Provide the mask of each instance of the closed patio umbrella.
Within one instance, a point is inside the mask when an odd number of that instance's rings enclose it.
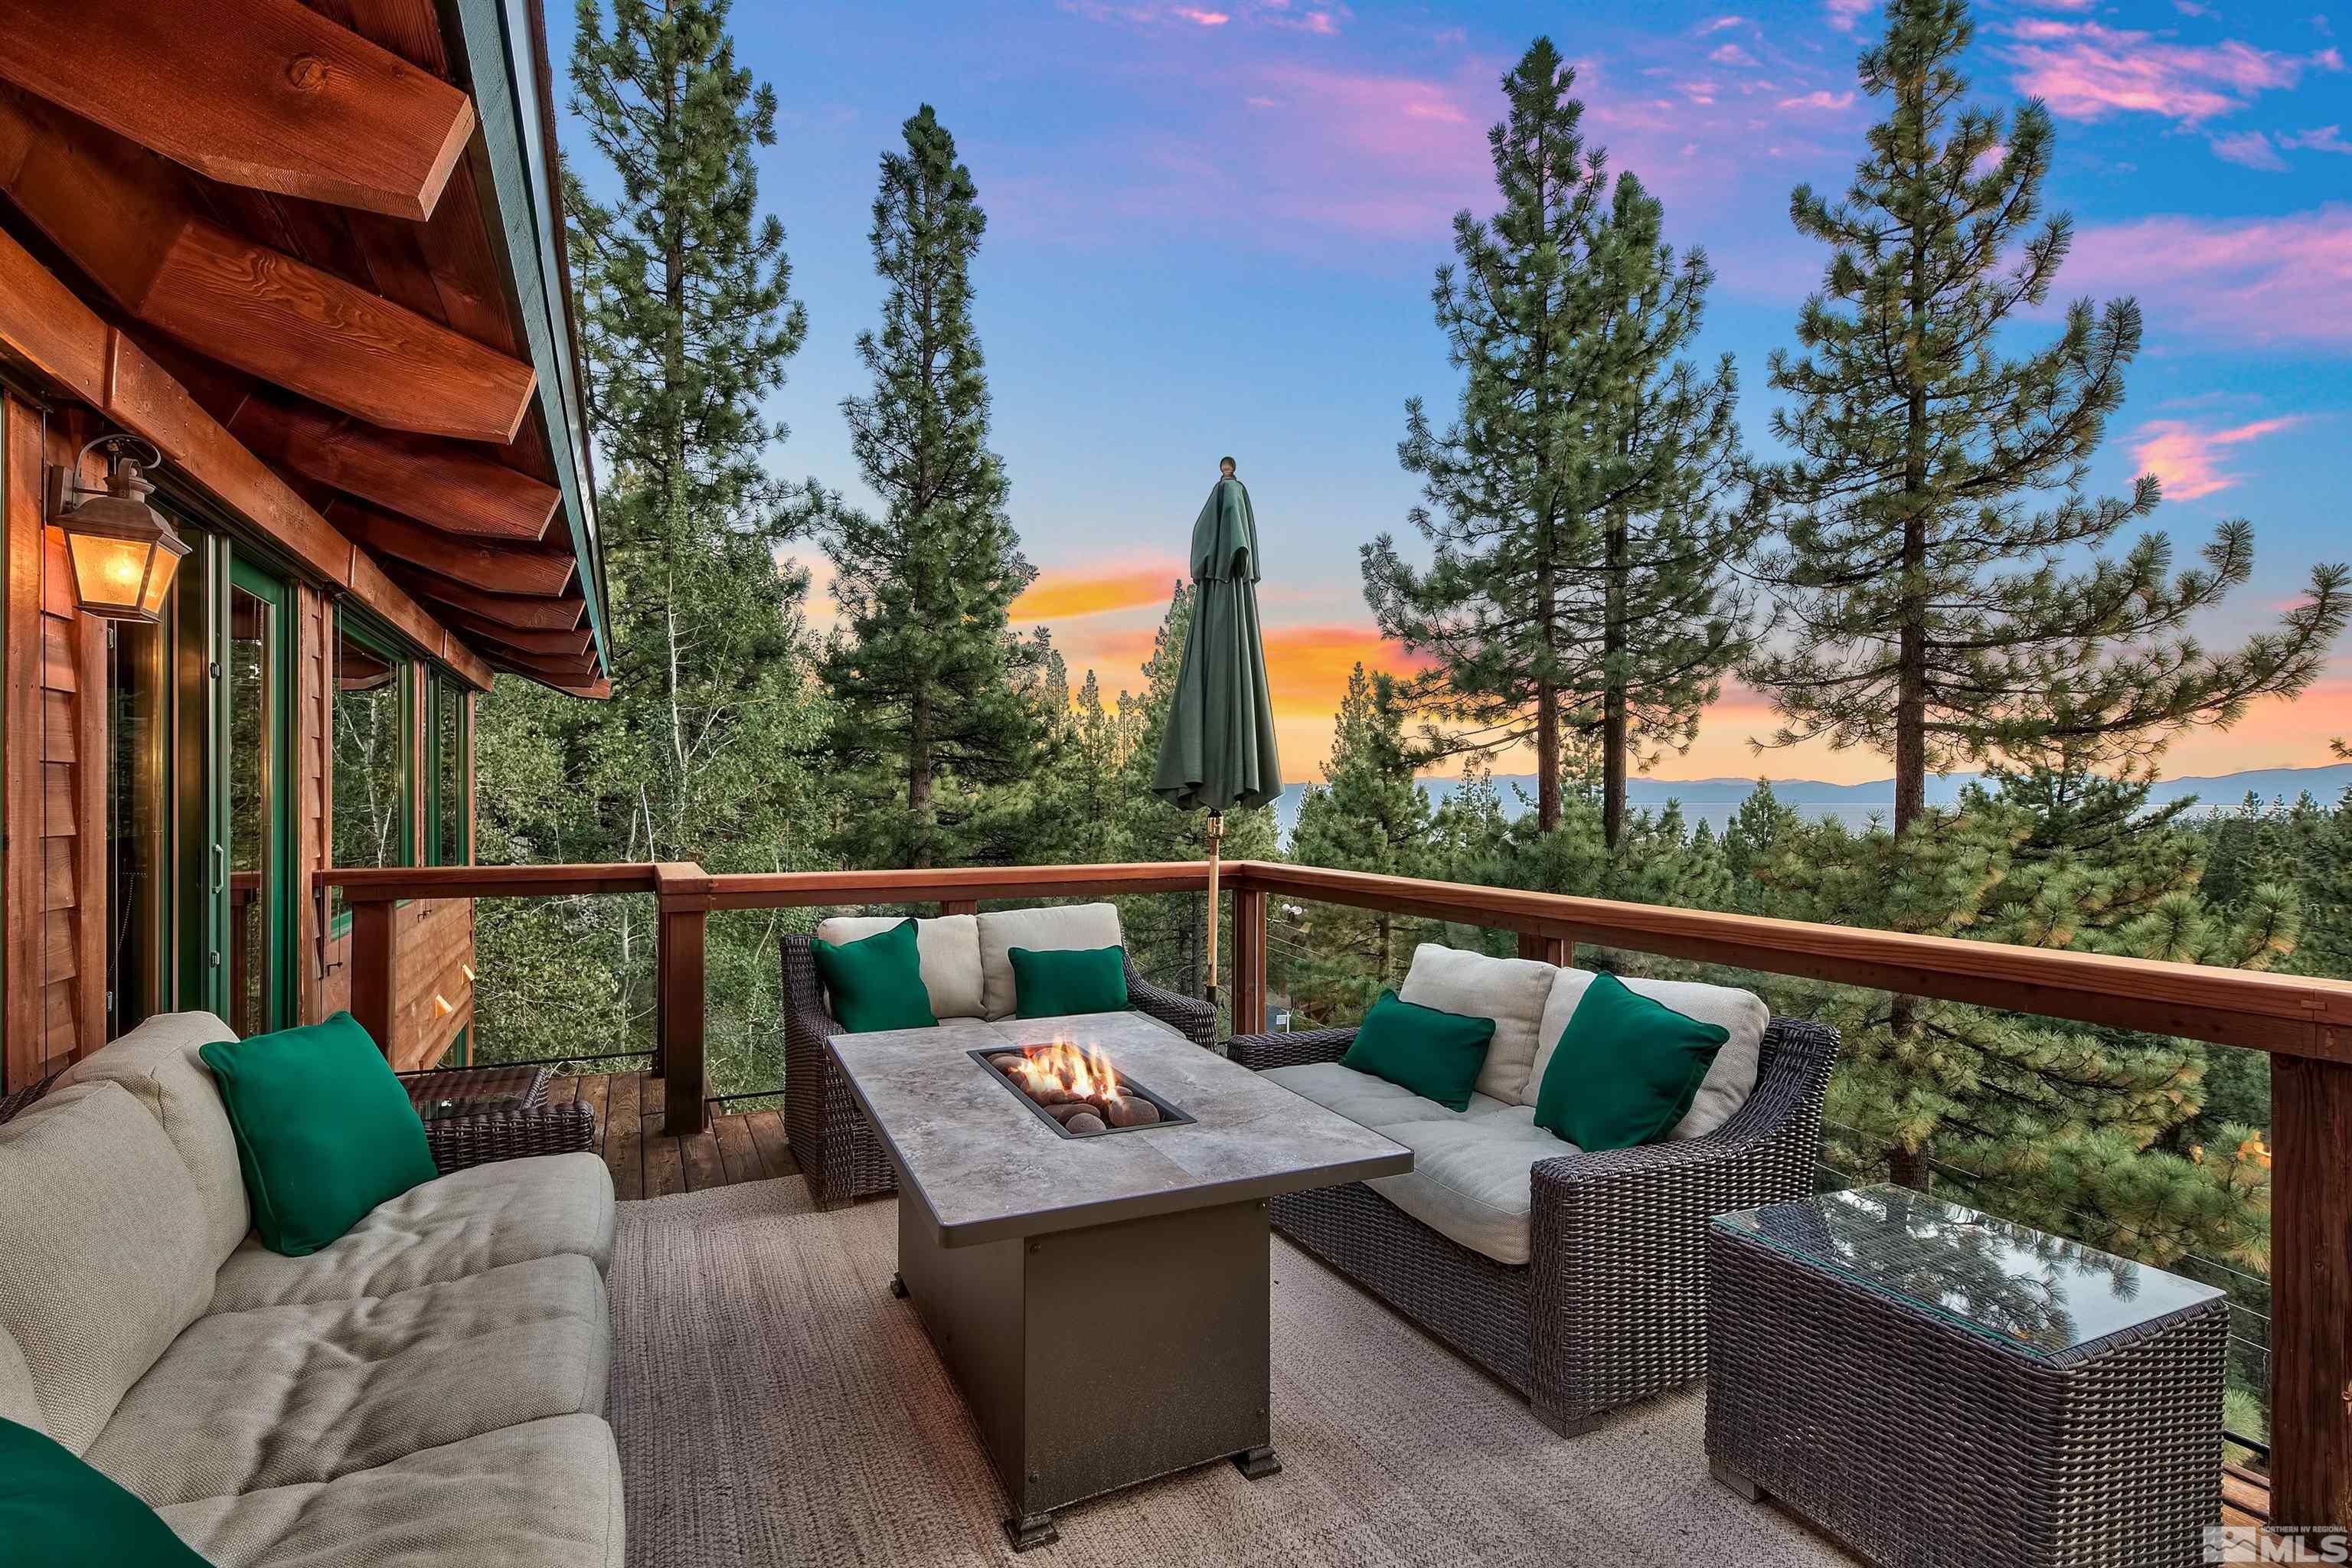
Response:
[[[1282,792],[1256,598],[1261,563],[1250,495],[1241,481],[1228,471],[1218,480],[1196,519],[1189,562],[1195,595],[1173,702],[1164,731],[1152,785],[1154,793],[1182,809],[1206,809],[1211,867],[1208,886],[1208,999],[1217,998],[1218,885],[1223,813],[1230,808],[1263,806]]]

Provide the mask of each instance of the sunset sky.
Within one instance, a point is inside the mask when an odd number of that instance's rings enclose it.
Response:
[[[1357,658],[1396,666],[1362,604],[1357,547],[1385,530],[1407,539],[1416,485],[1394,457],[1409,395],[1447,410],[1457,391],[1427,300],[1456,208],[1493,209],[1485,128],[1501,113],[1498,77],[1541,31],[1577,61],[1589,136],[1663,196],[1672,241],[1706,247],[1718,274],[1701,356],[1737,355],[1748,440],[1760,444],[1775,397],[1764,376],[1824,258],[1787,223],[1788,193],[1801,180],[1843,190],[1874,108],[1854,88],[1853,55],[1877,24],[1874,0],[1813,0],[1730,8],[1654,0],[1401,5],[1294,0],[889,0],[777,5],[738,0],[740,58],[780,95],[779,144],[761,154],[762,203],[782,217],[811,333],[772,408],[793,431],[772,466],[857,492],[838,400],[866,388],[852,346],[879,300],[866,241],[877,154],[923,100],[956,135],[990,218],[976,305],[1015,521],[1041,575],[1017,614],[1050,626],[1076,679],[1094,667],[1111,693],[1134,683],[1220,454],[1234,452],[1255,499],[1267,557],[1262,600],[1286,776],[1315,778],[1347,671]],[[2254,522],[2257,577],[2200,632],[2218,644],[2292,603],[2312,562],[2352,557],[2352,88],[2345,0],[1985,0],[1971,66],[1980,100],[2042,97],[2059,121],[2053,202],[2074,214],[2077,241],[2054,300],[2137,294],[2147,341],[2092,479],[2108,492],[2153,469],[2168,493],[2157,522],[2188,555],[2224,517]],[[2171,773],[2324,763],[2327,736],[2352,733],[2352,647],[2311,693],[2175,744]],[[1752,754],[1772,721],[1761,699],[1733,689],[1664,777],[1759,773],[1853,781],[1886,775],[1884,758],[1813,747]],[[551,5],[558,59],[569,53],[569,10]]]

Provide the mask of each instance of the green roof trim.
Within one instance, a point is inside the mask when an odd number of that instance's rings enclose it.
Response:
[[[583,595],[602,665],[608,675],[613,668],[603,554],[597,531],[593,476],[562,259],[563,223],[555,203],[554,153],[544,128],[552,122],[552,105],[544,100],[535,40],[541,37],[531,0],[455,0],[461,50],[488,155],[498,222],[492,226],[493,242],[501,242],[538,381],[535,395],[548,426],[574,552],[580,562]]]

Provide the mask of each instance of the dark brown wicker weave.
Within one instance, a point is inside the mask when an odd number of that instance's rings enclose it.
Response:
[[[19,1089],[0,1097],[0,1124],[5,1124],[19,1112],[38,1100],[62,1073],[52,1073]]]
[[[2066,1352],[2034,1353],[1729,1226],[1712,1226],[1707,1449],[1719,1478],[1749,1498],[1766,1495],[1835,1534],[1884,1568],[1975,1568],[1996,1563],[2071,1568],[2179,1568],[2202,1561],[2201,1531],[2220,1521],[2228,1300],[2216,1298]]]
[[[824,1041],[844,1029],[828,1013],[808,935],[787,935],[781,945],[785,1031],[785,1119],[789,1146],[818,1204],[830,1205],[895,1190],[895,1174],[886,1152],[856,1104],[847,1083],[824,1047]],[[1163,990],[1147,982],[1129,961],[1125,971],[1130,1006],[1171,1026],[1205,1049],[1213,1044],[1216,1014],[1209,1003]]]
[[[471,1113],[465,1107],[526,1110],[544,1104],[551,1074],[544,1064],[493,1064],[434,1069],[404,1075],[402,1080],[412,1102],[425,1120]]]
[[[595,1116],[591,1107],[576,1100],[523,1110],[500,1110],[424,1121],[426,1140],[439,1173],[444,1175],[477,1165],[509,1159],[591,1151],[595,1147]]]
[[[1607,1411],[1697,1377],[1706,1369],[1706,1226],[1713,1215],[1799,1197],[1811,1192],[1824,1096],[1837,1046],[1835,1031],[1811,1022],[1776,1019],[1763,1034],[1757,1088],[1729,1123],[1705,1137],[1542,1161],[1534,1165],[1531,1261],[1508,1267],[1439,1235],[1360,1183],[1272,1199],[1275,1227],[1528,1398],[1536,1415],[1564,1436],[1590,1429]],[[1340,1058],[1354,1036],[1353,1028],[1233,1037],[1227,1054],[1253,1070]]]

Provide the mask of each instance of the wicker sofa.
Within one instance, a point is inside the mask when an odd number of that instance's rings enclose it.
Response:
[[[625,1559],[620,1465],[604,1411],[613,1334],[604,1282],[616,1222],[610,1174],[593,1153],[495,1159],[490,1143],[504,1128],[520,1153],[578,1118],[509,1111],[435,1152],[465,1164],[380,1206],[329,1247],[299,1258],[265,1250],[255,1237],[230,1122],[197,1049],[233,1034],[214,1016],[192,1012],[153,1018],[76,1065],[0,1129],[0,1415],[45,1432],[135,1494],[215,1568],[324,1563],[497,1563],[505,1568],[618,1568]]]
[[[1635,982],[1686,1012],[1698,990],[1719,991],[1751,1018],[1752,1054],[1709,1080],[1702,1095],[1716,1094],[1705,1131],[1629,1150],[1586,1153],[1532,1126],[1532,1086],[1505,1096],[1514,1072],[1483,1078],[1469,1113],[1457,1113],[1338,1065],[1356,1034],[1352,1028],[1234,1037],[1231,1058],[1416,1150],[1414,1173],[1273,1199],[1275,1227],[1528,1399],[1537,1415],[1564,1436],[1587,1430],[1614,1408],[1681,1384],[1705,1372],[1706,1234],[1711,1215],[1810,1194],[1836,1035],[1820,1024],[1769,1018],[1759,999],[1727,990]],[[1441,1000],[1412,994],[1427,955],[1451,951],[1423,947],[1401,994],[1453,1012],[1508,1011],[1507,992],[1533,995],[1544,985],[1580,993],[1590,973],[1507,959],[1462,966]],[[1555,996],[1536,1013],[1555,1040],[1573,1005]]]
[[[781,950],[785,1034],[785,1118],[789,1145],[818,1203],[828,1205],[895,1190],[893,1167],[824,1046],[828,1037],[845,1031],[830,1012],[808,936],[786,936]],[[1013,946],[1051,949],[1124,945],[1115,905],[1098,903],[945,916],[918,921],[918,941],[922,976],[936,1016],[1003,1019],[1015,1011],[1008,952]],[[1214,1042],[1215,1013],[1210,1004],[1155,987],[1127,962],[1126,981],[1130,1006],[1165,1023],[1205,1048]],[[836,918],[821,923],[815,935],[831,942],[855,941],[898,922],[896,917]]]

